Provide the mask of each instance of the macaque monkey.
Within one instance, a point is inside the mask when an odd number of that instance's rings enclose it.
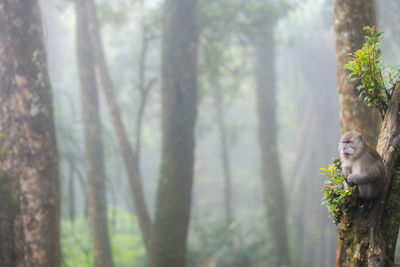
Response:
[[[345,134],[341,137],[339,144],[339,150],[342,170],[344,177],[344,186],[353,185],[357,186],[358,197],[364,199],[374,199],[379,195],[383,188],[385,181],[385,168],[381,157],[376,150],[369,146],[365,141],[361,133],[353,131]]]

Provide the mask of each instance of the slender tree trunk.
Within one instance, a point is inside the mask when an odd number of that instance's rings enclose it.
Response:
[[[341,130],[342,134],[349,131],[355,130],[363,133],[367,141],[374,147],[377,143],[379,127],[381,119],[377,111],[368,107],[364,101],[360,98],[356,88],[360,83],[357,81],[352,81],[347,70],[343,67],[349,61],[348,54],[361,48],[364,42],[364,37],[365,33],[363,29],[364,26],[372,26],[376,25],[376,17],[375,0],[334,0],[334,23],[336,46],[337,70],[337,76],[339,96],[339,112],[341,124]],[[338,244],[336,254],[336,267],[340,266],[344,264],[344,248],[340,238],[338,238]]]
[[[75,185],[74,172],[75,164],[70,162],[69,161],[68,176],[68,198],[70,198],[68,210],[69,219],[70,219],[73,224],[75,220]]]
[[[98,98],[96,79],[94,69],[94,60],[87,27],[88,22],[86,8],[78,2],[75,3],[77,19],[77,48],[79,68],[81,92],[81,98],[85,143],[85,162],[87,181],[87,189],[90,220],[92,228],[92,242],[94,261],[94,266],[101,267],[114,267],[108,231],[107,208],[105,180],[104,159],[103,153],[101,121],[100,120]]]
[[[47,71],[47,64],[44,46],[39,4],[34,0],[5,0],[0,3],[0,124],[1,146],[0,150],[2,155],[0,166],[1,183],[7,190],[6,194],[0,197],[8,202],[2,202],[0,206],[0,218],[7,220],[0,223],[0,249],[0,266],[60,266],[61,259],[59,234],[60,222],[60,193],[58,175],[58,154],[57,150],[54,124],[51,87]]]
[[[221,158],[224,176],[224,187],[225,209],[225,216],[227,223],[231,223],[230,222],[232,218],[231,195],[232,197],[231,188],[231,182],[230,161],[227,140],[226,127],[224,119],[224,107],[223,98],[221,94],[221,90],[218,85],[213,90],[214,96],[213,94],[216,111],[217,124],[220,140],[220,148]]]
[[[141,46],[139,63],[138,76],[138,87],[140,94],[140,99],[138,108],[137,112],[136,123],[136,135],[135,146],[137,158],[137,162],[138,170],[140,165],[141,145],[141,138],[143,119],[149,93],[157,79],[154,78],[147,81],[146,72],[146,65],[149,46],[151,42],[155,37],[148,31],[148,27],[146,27],[145,22],[144,0],[140,0],[141,26]]]
[[[212,96],[214,104],[216,116],[216,124],[218,132],[219,137],[220,153],[220,158],[222,165],[224,184],[224,203],[225,219],[227,224],[230,224],[232,219],[232,204],[231,173],[227,131],[225,121],[224,112],[225,110],[224,99],[219,79],[221,75],[220,70],[220,65],[218,67],[212,70],[207,74],[208,78],[208,83],[212,91]],[[214,60],[215,58],[213,54],[206,50],[204,51],[205,63],[208,65],[219,65],[220,62]],[[208,42],[212,43],[213,41],[209,38]],[[213,52],[218,54],[218,50]]]
[[[151,234],[151,225],[150,218],[145,201],[139,171],[138,160],[138,156],[132,147],[129,141],[121,118],[119,109],[115,97],[113,84],[107,66],[99,30],[95,4],[93,0],[82,0],[86,6],[87,10],[87,15],[89,19],[89,33],[97,67],[100,79],[105,95],[115,133],[118,141],[118,145],[122,155],[129,182],[131,192],[133,199],[135,212],[138,218],[140,228],[144,244],[148,249],[148,246]]]
[[[180,267],[185,266],[186,258],[186,244],[190,213],[192,184],[193,178],[194,150],[195,141],[194,132],[197,110],[197,53],[198,39],[195,18],[196,0],[166,0],[164,7],[162,61],[162,152],[161,175],[158,190],[156,212],[151,244],[150,267]]]
[[[277,141],[276,100],[275,85],[274,54],[273,31],[265,32],[261,30],[254,38],[254,45],[256,56],[257,103],[259,130],[259,138],[261,149],[262,177],[264,184],[264,193],[271,240],[275,254],[277,258],[276,266],[289,265],[289,251],[286,224],[286,197],[281,174]]]
[[[337,240],[336,254],[335,259],[335,266],[338,267],[344,266],[346,261],[346,254],[345,249],[343,245],[342,239],[338,235]]]

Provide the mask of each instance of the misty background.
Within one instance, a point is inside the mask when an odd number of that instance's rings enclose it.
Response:
[[[239,12],[228,5],[241,1],[221,1],[199,0],[198,9],[204,8],[208,17],[199,16],[200,28],[198,69],[199,95],[192,204],[188,243],[188,256],[189,266],[232,266],[254,266],[273,257],[266,224],[258,134],[254,69],[255,54],[249,42],[238,29],[219,25],[209,25],[210,21],[224,19],[224,12]],[[336,247],[336,227],[328,216],[326,208],[321,205],[323,179],[318,168],[327,166],[337,155],[337,144],[340,134],[337,98],[336,72],[332,0],[291,0],[277,20],[274,33],[279,156],[287,199],[288,219],[288,236],[292,266],[333,266]],[[162,1],[99,0],[97,7],[109,69],[115,86],[117,99],[128,135],[133,135],[130,141],[134,142],[135,122],[139,100],[138,77],[143,34],[150,36],[145,66],[147,80],[155,80],[154,85],[150,92],[143,120],[140,167],[146,202],[152,218],[154,214],[157,185],[160,173],[161,129],[161,61],[161,31]],[[59,0],[42,0],[41,5],[50,76],[53,87],[58,147],[60,155],[62,199],[62,240],[64,266],[83,266],[92,264],[89,225],[85,192],[84,145],[76,51],[75,13],[73,2]],[[103,95],[99,90],[105,161],[108,212],[115,266],[145,266],[145,254],[132,205],[128,182]],[[400,18],[398,1],[377,0],[378,28],[384,32],[383,53],[385,63],[394,65],[400,61]],[[217,82],[221,89],[230,163],[232,219],[227,225],[224,210],[224,184],[216,106],[212,91]],[[212,69],[206,55],[211,50],[214,54],[210,58],[220,67]],[[228,232],[232,233],[232,241],[226,238]],[[217,75],[217,80],[212,79],[209,73]],[[140,26],[146,24],[145,33]]]

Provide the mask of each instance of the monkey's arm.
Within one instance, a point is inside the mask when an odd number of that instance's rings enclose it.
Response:
[[[350,174],[347,178],[346,180],[349,185],[366,184],[371,183],[377,180],[377,177],[366,174]]]
[[[383,178],[384,174],[380,168],[374,164],[367,168],[368,169],[361,173],[354,173],[350,174],[347,178],[347,182],[351,185],[352,184],[366,184],[374,182],[378,180],[379,179]]]
[[[342,172],[344,177],[347,178],[351,173],[351,169],[350,167],[346,167],[342,166]]]

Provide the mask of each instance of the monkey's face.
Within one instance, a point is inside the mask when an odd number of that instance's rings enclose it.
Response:
[[[360,155],[364,148],[364,141],[362,135],[356,132],[351,132],[342,136],[342,137],[339,144],[339,152],[342,158],[351,160],[356,158]]]

